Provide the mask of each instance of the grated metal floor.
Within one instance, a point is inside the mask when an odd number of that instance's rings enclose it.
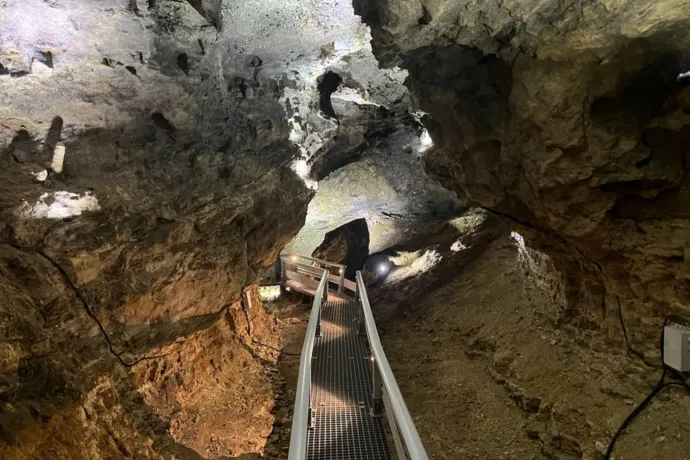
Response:
[[[312,372],[312,406],[315,412],[315,426],[309,430],[307,442],[307,460],[390,460],[391,456],[387,442],[382,417],[371,417],[372,395],[372,380],[366,340],[358,334],[356,318],[358,309],[356,302],[328,302],[322,306],[322,337],[316,339]]]

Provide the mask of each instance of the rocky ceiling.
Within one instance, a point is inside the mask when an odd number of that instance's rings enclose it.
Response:
[[[607,324],[618,331],[615,294],[619,297],[650,353],[654,353],[659,320],[651,322],[647,318],[672,313],[687,314],[690,307],[690,110],[690,90],[683,75],[690,68],[688,2],[681,0],[582,1],[564,2],[533,0],[515,2],[355,0],[355,9],[372,28],[374,53],[384,66],[399,66],[410,73],[406,82],[416,107],[429,113],[434,120],[427,125],[438,148],[426,155],[426,167],[448,187],[467,199],[470,205],[486,207],[502,215],[526,236],[528,243],[550,254],[569,279],[569,304],[574,320],[593,326]]]

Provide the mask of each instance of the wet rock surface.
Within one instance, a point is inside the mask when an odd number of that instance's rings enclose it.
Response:
[[[688,88],[677,76],[688,69],[688,23],[684,1],[656,2],[634,1],[616,4],[539,2],[497,3],[377,1],[355,1],[355,9],[372,28],[374,52],[384,66],[398,65],[410,72],[406,81],[412,101],[434,119],[426,124],[437,147],[425,156],[426,169],[470,203],[501,213],[524,237],[528,244],[550,254],[558,268],[568,277],[567,294],[572,320],[579,324],[604,325],[618,335],[616,294],[622,299],[636,345],[653,355],[662,316],[671,313],[688,314],[690,275],[687,262],[690,225],[686,195],[690,176],[686,145]]]

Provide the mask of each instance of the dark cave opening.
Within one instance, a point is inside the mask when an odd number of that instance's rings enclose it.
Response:
[[[323,113],[332,118],[337,118],[336,114],[333,108],[331,100],[331,95],[336,91],[343,81],[342,77],[338,74],[328,70],[322,77],[320,77],[317,89],[320,95],[319,102],[319,108]]]

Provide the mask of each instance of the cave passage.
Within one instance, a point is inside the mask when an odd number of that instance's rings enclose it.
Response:
[[[453,0],[116,0],[0,0],[0,460],[100,460],[104,459],[195,460],[341,460],[398,458],[533,460],[631,460],[690,459],[690,336],[690,18],[687,0],[457,2]]]

